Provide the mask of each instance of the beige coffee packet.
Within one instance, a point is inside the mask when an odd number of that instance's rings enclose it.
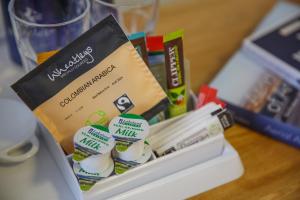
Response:
[[[141,114],[147,121],[161,111],[166,109],[169,102],[165,93],[133,46],[124,33],[114,18],[109,16],[87,32],[26,75],[12,86],[14,90],[20,97],[33,111],[38,118],[47,128],[68,154],[73,152],[73,136],[78,129],[87,125],[104,125],[109,122],[112,118],[120,114],[129,112],[135,114]]]

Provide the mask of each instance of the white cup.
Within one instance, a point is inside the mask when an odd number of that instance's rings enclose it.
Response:
[[[15,163],[24,161],[29,158],[33,156],[38,150],[39,146],[39,142],[37,137],[35,136],[35,132],[37,128],[37,123],[35,118],[30,110],[26,106],[19,102],[11,99],[0,98],[0,162],[7,163]],[[26,146],[28,148],[23,148]]]

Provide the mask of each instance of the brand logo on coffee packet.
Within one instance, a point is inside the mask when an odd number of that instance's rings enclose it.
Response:
[[[178,58],[179,57],[178,52],[178,47],[176,46],[172,46],[174,47],[169,47],[168,49],[170,64],[170,68],[171,82],[173,87],[177,87],[181,85],[182,83],[182,81],[180,65]]]
[[[53,83],[58,77],[63,78],[67,75],[72,72],[76,69],[84,64],[89,64],[94,62],[94,58],[92,55],[93,49],[89,46],[81,52],[74,54],[67,63],[65,63],[63,67],[57,66],[52,72],[52,73],[47,74],[48,77]]]
[[[121,113],[125,113],[132,109],[134,106],[134,105],[127,95],[128,94],[124,94],[121,96],[113,102],[114,104],[120,112]]]

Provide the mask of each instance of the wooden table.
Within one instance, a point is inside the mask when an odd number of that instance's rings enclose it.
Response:
[[[208,83],[221,68],[234,52],[239,48],[244,37],[251,33],[257,24],[272,7],[277,2],[274,0],[174,0],[169,3],[162,6],[160,10],[160,17],[156,31],[158,33],[165,33],[181,28],[185,28],[185,36],[184,40],[185,52],[186,57],[191,61],[191,71],[192,87],[195,92],[201,84]],[[226,132],[226,137],[239,153],[245,168],[245,174],[239,179],[192,198],[190,200],[221,199],[259,199],[263,200],[284,199],[300,199],[300,151],[294,148],[269,138],[244,127],[237,125]]]

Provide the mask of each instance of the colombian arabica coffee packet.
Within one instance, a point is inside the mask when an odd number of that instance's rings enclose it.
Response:
[[[126,36],[113,16],[109,16],[103,20],[66,47],[41,64],[14,84],[12,87],[18,95],[29,107],[54,137],[62,146],[66,153],[68,154],[73,152],[73,135],[78,129],[87,125],[105,125],[114,117],[126,112],[142,115],[146,120],[150,119],[161,111],[166,109],[169,103],[167,96],[140,56]]]

